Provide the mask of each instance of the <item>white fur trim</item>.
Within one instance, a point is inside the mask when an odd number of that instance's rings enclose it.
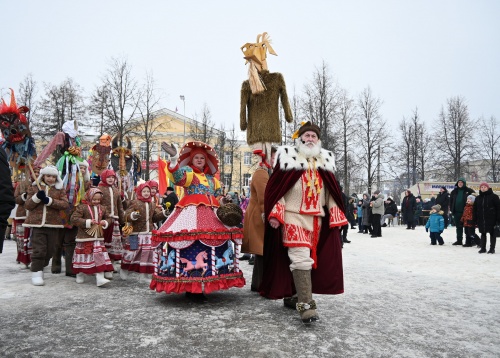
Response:
[[[36,195],[35,193],[32,197],[33,202],[37,203],[37,204],[41,202],[41,201]]]
[[[23,193],[22,195],[21,193],[21,197],[23,201],[26,201],[27,199],[27,193]]]
[[[85,226],[86,228],[90,228],[91,226],[91,219],[86,219]]]
[[[51,197],[47,197],[49,198],[49,203],[45,205],[50,206],[51,206],[53,202],[53,199]]]
[[[309,165],[306,157],[299,153],[296,147],[290,146],[279,146],[276,154],[276,158],[280,163],[280,169],[285,171],[292,170],[305,170],[309,168]],[[321,168],[326,171],[333,173],[335,173],[336,169],[335,162],[335,158],[332,152],[325,149],[321,149],[320,155],[316,157],[316,168]]]
[[[130,214],[131,220],[136,221],[138,219],[139,215],[139,213],[135,212],[133,212]]]
[[[149,234],[150,230],[149,223],[150,219],[149,221],[150,216],[149,211],[150,206],[149,203],[145,202],[144,205],[145,203],[146,215],[146,230]]]
[[[101,226],[104,228],[102,229],[107,229],[109,225],[107,221],[105,221],[105,225]]]
[[[39,183],[43,182],[43,175],[52,175],[56,176],[56,182],[53,186],[57,189],[62,189],[63,187],[63,183],[58,170],[55,166],[47,166],[42,169],[41,170],[39,175],[38,180]],[[32,185],[36,185],[36,181],[34,181]]]

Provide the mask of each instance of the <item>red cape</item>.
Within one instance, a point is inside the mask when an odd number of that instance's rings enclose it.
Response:
[[[317,268],[312,270],[312,292],[319,294],[339,294],[344,292],[343,281],[342,252],[339,227],[329,229],[329,210],[326,209],[321,228],[320,237],[317,248]],[[290,263],[286,247],[282,243],[281,228],[273,229],[266,220],[264,244],[264,266],[263,279],[259,291],[260,295],[272,299],[279,299],[285,297],[291,297],[295,292],[292,274],[289,267]],[[267,219],[277,201],[285,195],[301,176],[303,172],[299,170],[292,170],[282,171],[278,162],[267,184],[265,195],[265,215]],[[325,186],[337,204],[340,210],[345,211],[340,189],[334,174],[320,168],[318,171],[323,180]]]

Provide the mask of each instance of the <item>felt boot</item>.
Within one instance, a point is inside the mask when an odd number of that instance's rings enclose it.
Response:
[[[99,287],[101,287],[110,282],[111,281],[105,278],[104,277],[104,272],[98,272],[100,273],[96,273],[96,285]]]
[[[84,279],[85,275],[84,273],[79,273],[77,274],[76,275],[76,282],[77,284],[81,284],[84,283]]]
[[[113,272],[104,272],[104,278],[111,280],[113,279]]]
[[[296,308],[300,315],[301,319],[304,324],[309,324],[320,319],[316,312],[316,304],[312,297],[311,270],[294,270],[292,272],[295,286],[297,290],[298,302],[296,305]]]
[[[127,280],[129,276],[129,271],[124,269],[120,269],[120,278],[123,280]]]
[[[43,271],[32,272],[32,284],[35,286],[43,286],[44,284]]]

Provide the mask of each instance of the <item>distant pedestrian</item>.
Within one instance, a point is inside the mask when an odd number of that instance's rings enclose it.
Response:
[[[479,253],[486,253],[487,238],[485,234],[490,233],[490,248],[488,253],[495,254],[496,239],[495,226],[496,225],[500,224],[500,200],[498,196],[494,194],[488,183],[482,182],[480,185],[480,192],[474,203],[474,222],[478,227],[479,231],[481,234],[481,243],[480,241],[481,248]]]
[[[440,245],[444,245],[444,241],[441,235],[444,229],[444,220],[442,216],[442,213],[440,205],[436,205],[431,207],[429,218],[425,226],[426,232],[430,232],[431,245],[436,245],[436,241]]]
[[[466,186],[466,180],[463,178],[459,178],[455,185],[455,189],[451,192],[450,197],[450,208],[456,228],[456,241],[451,245],[462,245],[463,237],[463,225],[460,219],[462,217],[465,206],[466,205],[467,197],[475,192],[474,190]]]
[[[436,198],[436,204],[440,205],[443,212],[444,223],[445,225],[445,230],[448,226],[449,222],[449,211],[450,197],[449,193],[446,188],[444,186],[440,188],[440,192],[438,194]]]
[[[403,219],[407,226],[406,230],[414,229],[414,212],[416,209],[416,200],[414,196],[409,189],[405,191],[405,196],[403,199],[401,207],[401,211],[402,213]]]
[[[473,218],[473,211],[475,199],[475,195],[468,195],[467,202],[461,219],[460,219],[464,227],[466,241],[463,247],[472,247],[473,243],[478,246],[480,246],[480,242],[479,237],[475,232],[475,224]]]
[[[384,196],[379,190],[374,191],[375,200],[370,202],[372,209],[372,221],[373,231],[371,237],[382,237],[381,224],[381,218],[384,213]]]

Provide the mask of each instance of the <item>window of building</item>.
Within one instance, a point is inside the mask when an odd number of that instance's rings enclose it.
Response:
[[[247,187],[248,186],[250,185],[251,174],[243,174],[243,186]]]
[[[247,165],[251,165],[251,161],[252,153],[250,152],[244,152],[244,163],[242,164]]]
[[[139,147],[139,155],[141,160],[146,160],[147,152],[147,147],[145,142],[142,142]]]
[[[232,163],[232,157],[231,152],[226,151],[225,153],[224,151],[224,164],[231,165]]]
[[[226,188],[229,188],[231,185],[231,176],[232,178],[231,174],[225,173],[224,172],[223,182]]]

